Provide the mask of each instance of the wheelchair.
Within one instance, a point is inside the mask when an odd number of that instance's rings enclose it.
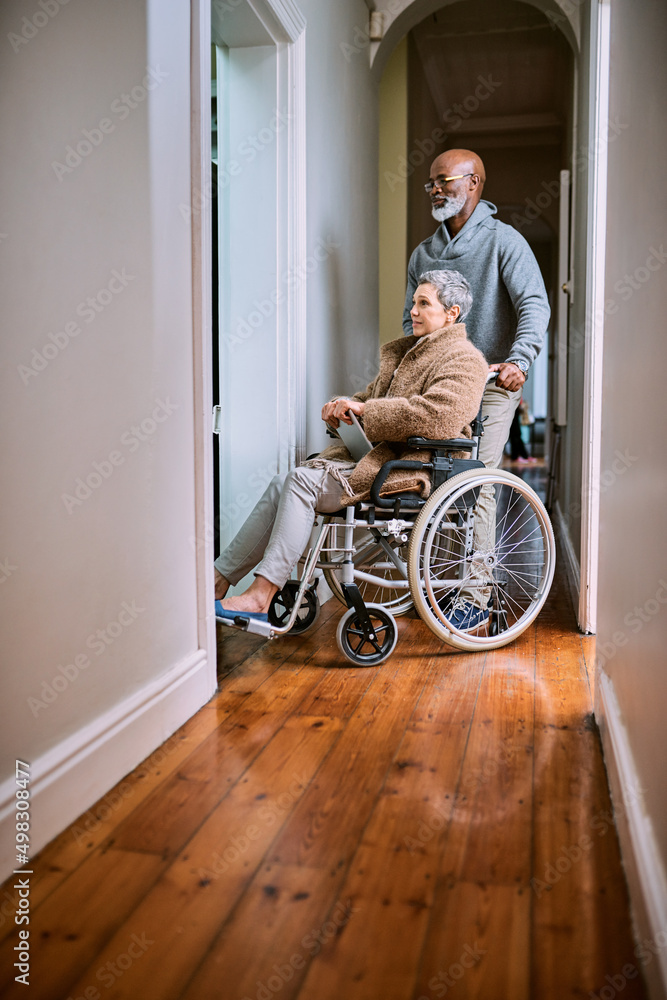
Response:
[[[547,511],[535,491],[522,479],[502,469],[486,468],[477,456],[483,429],[481,408],[472,425],[472,437],[437,440],[411,436],[407,447],[431,451],[431,461],[392,460],[384,464],[371,487],[371,502],[357,504],[330,515],[319,515],[316,539],[302,562],[300,580],[290,580],[273,599],[267,623],[241,614],[218,622],[271,638],[291,632],[301,634],[314,625],[319,613],[316,572],[319,568],[335,598],[347,607],[337,627],[337,642],[342,655],[353,664],[373,666],[384,662],[395,649],[398,633],[395,619],[414,608],[430,630],[444,642],[464,652],[499,648],[518,638],[536,618],[548,596],[555,570],[555,539]],[[419,494],[380,495],[391,470],[429,470],[433,487],[426,501]],[[458,601],[477,609],[479,622],[474,629],[457,627],[451,620]]]

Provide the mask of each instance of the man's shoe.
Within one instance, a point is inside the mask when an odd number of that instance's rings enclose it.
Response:
[[[235,618],[240,616],[245,618],[263,621],[268,621],[268,614],[264,613],[244,611],[224,608],[219,600],[215,602],[215,617],[234,620]]]
[[[457,598],[457,591],[447,591],[437,599],[438,606],[443,614],[448,617]]]
[[[489,618],[489,613],[488,609],[481,609],[470,603],[461,601],[454,604],[450,612],[446,614],[447,620],[453,627],[462,632],[468,632],[473,631],[488,622]]]

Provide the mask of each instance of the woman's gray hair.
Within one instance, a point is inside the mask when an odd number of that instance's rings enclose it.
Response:
[[[418,284],[430,284],[436,291],[439,302],[447,311],[455,305],[459,306],[460,311],[458,319],[462,322],[471,309],[473,300],[470,285],[464,276],[456,270],[433,270],[422,273],[418,280]]]

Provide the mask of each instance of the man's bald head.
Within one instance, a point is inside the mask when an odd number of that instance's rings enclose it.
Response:
[[[471,173],[479,178],[480,186],[483,187],[486,177],[484,166],[480,157],[474,151],[463,149],[453,149],[440,154],[433,162],[431,169],[431,178],[434,179],[438,176],[453,176],[463,173]]]
[[[431,165],[430,178],[431,182],[441,182],[443,186],[434,188],[430,193],[434,217],[440,221],[447,219],[450,230],[459,230],[468,219],[481,199],[483,188],[486,178],[484,166],[480,157],[471,150],[461,149],[453,149],[440,154]],[[443,182],[446,177],[457,178],[446,183]]]

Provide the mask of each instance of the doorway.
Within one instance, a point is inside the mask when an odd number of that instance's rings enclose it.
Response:
[[[305,309],[302,284],[291,280],[298,260],[303,259],[305,224],[302,100],[305,82],[300,38],[303,26],[293,17],[284,24],[272,2],[214,2],[211,9],[213,120],[212,152],[214,229],[213,328],[214,403],[219,406],[217,459],[216,552],[229,543],[274,475],[292,468],[303,449],[305,438],[305,370],[303,352]]]
[[[382,39],[374,53],[374,65],[380,79],[381,149],[393,147],[383,139],[383,90],[388,76],[395,92],[401,71],[407,96],[405,117],[396,114],[390,126],[405,133],[403,157],[380,164],[380,200],[382,220],[383,178],[392,180],[393,212],[403,206],[405,241],[389,247],[381,239],[381,282],[385,274],[404,275],[409,252],[434,229],[421,185],[434,154],[456,146],[478,149],[485,162],[488,180],[484,196],[498,206],[500,219],[516,226],[532,246],[543,272],[552,307],[549,342],[540,364],[549,359],[547,380],[543,374],[534,406],[546,408],[547,454],[552,447],[548,432],[556,416],[563,423],[554,521],[563,542],[569,582],[582,631],[595,632],[600,434],[600,363],[604,313],[601,302],[603,285],[606,149],[612,139],[604,110],[609,46],[606,6],[592,5],[567,16],[558,3],[454,0],[436,10],[425,0],[406,0],[386,6]],[[389,253],[395,255],[387,268],[382,260]]]
[[[473,0],[434,12],[414,27],[407,36],[407,174],[405,188],[407,224],[407,253],[435,230],[423,186],[432,158],[447,149],[458,147],[475,149],[484,161],[488,178],[483,197],[497,206],[497,218],[517,229],[528,242],[540,266],[551,305],[552,314],[545,346],[532,368],[523,393],[533,424],[531,439],[534,454],[548,461],[549,431],[554,408],[548,369],[555,356],[555,317],[557,301],[560,173],[568,161],[572,128],[573,71],[571,49],[541,11],[520,2],[491,3],[487,0]]]

